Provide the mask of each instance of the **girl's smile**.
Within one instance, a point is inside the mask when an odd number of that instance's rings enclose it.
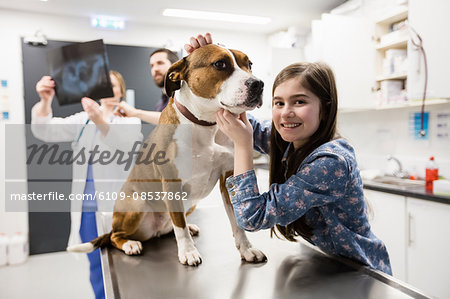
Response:
[[[305,144],[311,136],[315,133],[319,126],[320,122],[320,102],[319,98],[303,86],[300,78],[293,78],[282,83],[276,88],[274,92],[272,113],[274,125],[276,129],[284,140],[288,142],[293,142],[294,148],[298,148]]]
[[[282,123],[281,126],[286,129],[295,128],[301,125],[301,123],[293,123],[285,122],[287,123]]]

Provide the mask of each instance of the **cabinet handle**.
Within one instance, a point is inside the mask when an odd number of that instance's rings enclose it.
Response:
[[[408,212],[408,246],[410,247],[414,242],[413,238],[412,237],[413,234],[412,229],[413,221],[413,217],[410,212],[409,214]]]

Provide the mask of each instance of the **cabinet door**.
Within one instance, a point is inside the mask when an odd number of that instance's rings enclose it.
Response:
[[[375,70],[375,54],[372,38],[374,34],[374,23],[367,18],[352,17],[324,14],[322,17],[322,25],[319,34],[323,35],[319,38],[322,43],[322,55],[319,59],[324,61],[332,67],[336,77],[340,108],[367,108],[372,106],[374,96],[371,90],[374,84]]]
[[[448,87],[448,71],[450,68],[450,59],[448,59],[448,53],[450,53],[450,19],[447,14],[450,10],[450,1],[438,0],[430,0],[426,1],[420,0],[409,0],[409,25],[419,33],[423,41],[423,46],[426,52],[428,64],[428,77],[427,98],[450,98],[450,90]],[[410,41],[408,45],[408,61],[409,65],[408,72],[408,97],[412,99],[421,99],[423,95],[425,72],[423,60],[420,56],[419,51],[415,50]]]
[[[401,280],[406,281],[406,219],[405,215],[406,207],[406,198],[402,196],[369,190],[363,190],[369,205],[369,212],[372,208],[372,215],[370,215],[370,222],[373,233],[384,242],[387,248],[392,266],[393,276]]]
[[[407,279],[410,284],[422,290],[427,294],[441,298],[450,298],[450,205],[443,204],[417,199],[407,198],[407,210],[409,227],[408,246],[408,266]]]

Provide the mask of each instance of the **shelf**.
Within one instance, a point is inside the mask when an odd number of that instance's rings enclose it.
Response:
[[[405,80],[407,77],[407,73],[396,73],[398,74],[385,75],[377,76],[376,79],[377,82],[388,80]]]
[[[376,46],[376,50],[380,50],[397,49],[406,49],[408,43],[409,37],[406,36],[399,40],[397,40],[391,41],[387,43],[381,43]]]
[[[378,111],[396,109],[402,109],[414,107],[418,107],[422,105],[422,100],[413,100],[405,103],[393,104],[388,104],[384,106],[380,107],[355,108],[342,108],[338,109],[338,113],[354,113],[361,112]],[[425,107],[435,105],[450,104],[450,99],[427,99],[425,102]]]
[[[388,25],[404,19],[408,18],[408,7],[406,6],[399,6],[394,9],[393,9],[387,14],[381,16],[376,22],[376,24],[381,25]]]
[[[409,30],[403,26],[397,26],[393,32],[391,26],[396,23],[401,22],[408,19],[408,5],[400,5],[395,7],[388,7],[376,18],[375,29],[375,36],[372,38],[378,42],[374,45],[375,53],[375,84],[374,89],[385,88],[384,84],[390,82],[387,80],[392,80],[403,81],[402,85],[406,88],[407,73],[405,70],[407,62],[407,52],[409,40]],[[410,107],[410,103],[403,103],[393,106],[375,107],[380,104],[373,103],[374,107],[368,107],[364,109],[356,111],[366,111]],[[395,61],[393,56],[399,56],[400,61]],[[392,74],[383,74],[388,71],[396,71]],[[355,111],[354,108],[349,112]],[[391,68],[394,63],[394,69]]]

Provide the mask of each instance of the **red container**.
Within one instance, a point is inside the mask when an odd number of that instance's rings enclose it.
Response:
[[[438,166],[434,159],[433,155],[427,163],[426,168],[426,172],[425,179],[426,183],[425,188],[426,186],[426,191],[428,191],[432,192],[433,190],[433,182],[434,180],[438,180]]]

